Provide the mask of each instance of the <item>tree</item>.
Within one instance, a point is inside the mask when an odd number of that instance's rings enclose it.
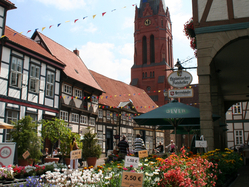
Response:
[[[52,151],[56,142],[61,139],[65,139],[63,138],[68,135],[71,131],[67,126],[67,125],[64,121],[60,119],[55,118],[52,120],[42,120],[42,130],[41,132],[43,140],[47,139],[46,138],[50,140],[51,144],[51,149]],[[52,152],[52,159],[53,157],[53,151]]]

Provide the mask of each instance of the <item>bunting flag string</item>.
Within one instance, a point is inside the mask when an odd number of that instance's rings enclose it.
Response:
[[[97,15],[98,14],[94,14],[92,17],[93,17],[94,20],[95,18]],[[103,12],[102,14],[102,18],[106,13],[108,12]],[[79,19],[76,19],[72,22],[76,23]],[[117,11],[116,10],[116,9],[112,9],[111,12]],[[84,18],[83,16],[83,20],[84,20],[89,16],[85,16]],[[58,23],[57,26],[58,27],[63,23]],[[26,34],[27,34],[33,30],[28,30]],[[132,6],[136,6],[138,4],[132,4]],[[43,30],[47,27],[42,27],[42,32]],[[127,7],[128,6],[124,6],[124,7],[121,8],[123,9]],[[65,23],[67,23],[71,21],[69,20],[70,21],[65,21]],[[49,28],[50,29],[53,25],[50,25]],[[14,36],[18,33],[14,33],[13,36]],[[38,28],[34,30],[35,31],[39,30],[38,29]],[[20,32],[21,35],[23,32]],[[1,36],[2,39],[4,36]]]

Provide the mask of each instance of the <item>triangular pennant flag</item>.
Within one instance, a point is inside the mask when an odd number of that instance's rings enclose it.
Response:
[[[117,9],[113,9],[113,10],[110,11],[112,12],[117,11],[115,10]]]
[[[43,27],[42,30],[43,31],[46,27]]]
[[[37,28],[36,30],[35,28],[35,32],[39,29]]]
[[[13,36],[14,36],[18,33],[14,33]]]
[[[27,33],[31,32],[31,30],[28,30]]]
[[[126,8],[126,6],[122,7],[125,8]]]
[[[103,12],[102,15],[103,16],[107,13],[105,12]]]
[[[65,21],[65,23],[69,22],[71,21]]]
[[[49,28],[50,29],[53,25],[50,25]]]
[[[93,15],[93,19],[97,16],[95,15],[97,14]]]
[[[74,22],[75,23],[79,20],[77,19],[75,19]]]
[[[136,6],[136,4],[131,5],[134,6]]]
[[[1,38],[5,37],[5,35],[2,35]]]
[[[88,16],[84,17],[83,16],[83,20],[87,18]]]
[[[62,24],[60,23],[56,26],[58,27]]]
[[[65,95],[63,98],[65,99]]]
[[[23,32],[20,32],[21,35]]]

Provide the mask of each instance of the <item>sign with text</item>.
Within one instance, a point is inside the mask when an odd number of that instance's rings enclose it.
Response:
[[[202,148],[207,148],[207,141],[195,141],[195,147]]]
[[[176,88],[182,88],[187,86],[191,84],[192,80],[193,79],[191,74],[189,72],[180,70],[181,71],[175,71],[170,74],[167,79],[169,84],[173,87]]]
[[[122,176],[122,180],[121,187],[142,187],[143,185],[143,174],[139,173],[131,172],[123,172]]]
[[[138,157],[126,156],[125,157],[125,162],[124,166],[126,167],[130,167],[132,165],[134,168],[138,168],[139,160],[139,158]]]
[[[0,167],[4,165],[7,166],[11,164],[12,166],[14,161],[15,149],[16,143],[14,142],[10,143],[0,143]]]
[[[80,148],[79,150],[75,150],[70,152],[70,159],[81,159],[82,157],[82,151]]]
[[[187,88],[189,89],[178,89],[168,90],[168,97],[171,98],[186,98],[193,97],[193,89],[191,88]]]
[[[27,159],[30,154],[28,150],[24,153],[22,154],[24,155],[22,155],[24,159]]]
[[[143,158],[148,157],[148,150],[141,150],[143,151],[138,151],[138,154],[139,158]]]

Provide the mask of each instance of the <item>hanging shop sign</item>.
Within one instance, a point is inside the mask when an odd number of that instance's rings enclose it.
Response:
[[[193,89],[191,88],[187,88],[189,89],[178,89],[168,90],[168,97],[171,98],[186,98],[193,97]]]
[[[180,70],[179,71],[175,71],[170,74],[167,79],[169,84],[173,87],[176,88],[181,88],[186,87],[190,85],[193,79],[192,75],[189,72]]]

